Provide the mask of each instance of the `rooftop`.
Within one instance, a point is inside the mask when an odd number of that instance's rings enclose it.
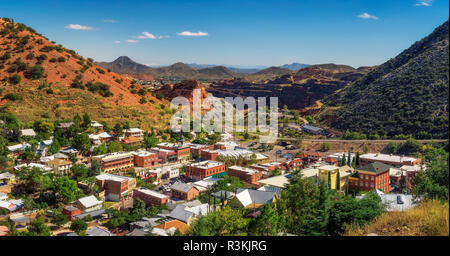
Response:
[[[170,196],[165,195],[149,189],[143,188],[139,188],[141,189],[135,189],[135,190],[148,195],[159,198],[167,198]]]
[[[193,163],[189,166],[203,169],[207,169],[219,166],[224,165],[224,163],[216,161],[206,160],[208,161],[204,161],[196,163]]]
[[[253,169],[240,166],[237,166],[235,165],[230,167],[227,169],[232,169],[248,173],[249,174],[254,174],[258,172],[259,171],[257,171]]]
[[[378,174],[389,170],[389,169],[393,167],[394,166],[387,165],[383,163],[377,162],[375,162],[358,168],[358,170],[362,171],[371,172]]]
[[[260,180],[257,182],[263,185],[266,185],[279,188],[284,188],[288,183],[289,185],[290,174],[284,174],[286,175],[281,175],[275,176],[268,178]]]
[[[130,177],[122,176],[114,174],[104,173],[106,174],[101,174],[97,176],[96,175],[97,180],[108,180],[122,182],[126,180],[130,179]]]
[[[372,160],[385,161],[399,163],[416,161],[418,159],[416,158],[403,156],[395,155],[369,153],[370,154],[364,154],[359,157],[362,159],[367,159]]]

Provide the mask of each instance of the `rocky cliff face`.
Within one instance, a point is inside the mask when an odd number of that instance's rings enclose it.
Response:
[[[164,98],[170,101],[174,98],[180,96],[187,98],[192,105],[193,102],[193,93],[194,89],[200,89],[201,91],[201,97],[203,101],[208,95],[207,91],[206,91],[205,87],[202,86],[199,81],[195,80],[186,80],[176,84],[167,84],[155,92],[160,93],[164,94]]]

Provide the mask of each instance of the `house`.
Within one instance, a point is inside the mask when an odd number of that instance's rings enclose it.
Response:
[[[87,212],[101,209],[103,206],[103,201],[98,200],[94,195],[89,196],[83,197],[75,201],[74,205],[79,209],[82,211]]]
[[[102,171],[108,173],[115,172],[119,172],[123,171],[128,170],[134,166],[134,157],[132,153],[130,152],[114,152],[116,153],[111,153],[95,156],[92,159],[100,162],[102,166]]]
[[[74,216],[77,215],[82,214],[82,211],[74,206],[69,205],[64,207],[62,213],[66,216],[69,221],[73,221],[74,220]]]
[[[18,144],[11,146],[9,146],[7,147],[10,152],[15,153],[19,153],[25,150],[26,148],[31,147],[31,145],[27,143],[23,143],[25,144]]]
[[[207,204],[202,204],[196,206],[190,207],[186,205],[178,205],[170,212],[169,217],[173,219],[176,219],[185,223],[189,225],[198,217],[206,215],[209,211],[209,205]]]
[[[139,138],[142,140],[143,140],[144,136],[144,130],[137,128],[129,128],[131,129],[127,129],[124,131],[125,137],[129,137],[131,136]]]
[[[134,189],[133,194],[134,201],[138,198],[145,202],[148,206],[158,205],[162,205],[167,203],[169,196],[165,195],[149,189],[141,188],[139,189]]]
[[[381,190],[386,192],[390,191],[389,187],[390,187],[389,181],[390,181],[389,171],[392,166],[382,163],[378,162],[374,162],[364,166],[357,168],[356,172],[349,176],[348,180],[349,188],[366,191],[373,190]]]
[[[330,165],[337,166],[339,162],[338,161],[336,158],[331,157],[327,157],[321,160],[323,161]]]
[[[8,201],[0,200],[0,209],[5,209],[9,211],[7,212],[15,212],[21,210],[23,207],[24,206],[22,198],[18,200],[10,200]]]
[[[100,209],[98,210],[90,211],[83,213],[75,215],[73,217],[74,220],[81,219],[81,220],[89,216],[92,217],[93,220],[98,220],[102,219],[107,218],[106,210],[104,209]]]
[[[86,235],[89,236],[116,236],[116,235],[105,229],[101,228],[97,226],[93,226],[93,227],[87,229],[86,231]]]
[[[155,227],[160,224],[157,221],[161,218],[150,218],[144,217],[140,220],[135,222],[130,223],[130,230],[139,229],[145,230],[151,227]]]
[[[103,125],[97,122],[98,121],[93,121],[92,119],[91,123],[91,127],[101,129],[103,129]]]
[[[106,200],[113,201],[121,201],[130,198],[133,190],[136,186],[136,179],[131,177],[122,176],[118,175],[105,173],[100,175],[96,176],[97,180],[96,183],[101,191],[105,190],[105,196]]]
[[[189,184],[178,182],[176,182],[170,187],[172,192],[172,196],[179,199],[188,201],[192,200],[198,196],[199,196],[199,190],[193,184]]]
[[[324,134],[324,130],[321,128],[306,124],[302,126],[301,129],[305,132],[316,135],[323,134]]]
[[[102,143],[106,143],[115,139],[114,135],[111,134],[106,132],[101,132],[103,133],[95,134],[90,134],[89,137],[90,138],[92,143],[96,145],[98,145]]]
[[[169,168],[164,170],[166,171],[163,172],[163,176],[164,175],[166,179],[171,179],[179,177],[179,168],[173,167]]]
[[[47,154],[48,148],[53,142],[51,139],[50,140],[46,140],[39,142],[38,146],[36,151],[37,155],[41,156],[45,156]]]
[[[174,228],[180,232],[182,234],[184,234],[188,229],[189,231],[189,225],[177,219],[171,219],[173,220],[168,220],[156,226],[155,228],[166,230],[168,230]]]
[[[282,189],[286,187],[289,183],[289,179],[291,178],[291,174],[283,174],[285,175],[280,175],[271,177],[264,179],[259,180],[258,183],[263,186],[273,187]]]
[[[264,177],[268,177],[271,171],[278,169],[279,170],[283,172],[286,168],[282,163],[278,162],[269,162],[271,163],[257,164],[251,165],[250,168],[254,169],[262,173]]]
[[[300,158],[295,158],[291,160],[285,162],[284,165],[285,166],[287,170],[295,170],[301,168],[304,164],[303,160]]]
[[[343,191],[348,182],[348,178],[352,173],[353,172],[349,172],[345,169],[343,167],[342,171],[341,168],[334,165],[326,165],[324,166],[320,166],[318,169],[318,178],[320,182],[324,182],[327,186],[334,190]]]
[[[139,150],[132,153],[134,157],[134,166],[137,167],[147,168],[151,167],[155,167],[158,163],[158,156],[157,154],[153,152],[149,152],[144,150]]]
[[[206,160],[208,161],[204,161],[195,163],[188,164],[186,168],[186,172],[185,176],[191,179],[198,181],[211,176],[216,177],[221,177],[226,175],[226,173],[225,164],[221,162]]]
[[[264,204],[269,203],[271,204],[276,201],[277,197],[278,197],[276,192],[256,190],[250,189],[245,189],[239,188],[236,192],[236,196],[230,201],[234,201],[234,205],[239,205],[244,208],[253,208],[253,209],[262,207]]]
[[[235,177],[237,177],[247,183],[250,184],[258,185],[258,180],[262,179],[263,174],[261,172],[254,170],[256,169],[247,168],[239,166],[232,166],[230,167],[229,167],[227,172],[228,176]]]
[[[57,128],[63,129],[67,129],[71,127],[74,123],[72,122],[65,122],[63,123],[59,123],[57,126]]]
[[[25,137],[23,136],[29,137],[33,137],[33,139],[36,135],[35,131],[32,129],[24,129],[20,130],[20,133],[21,137]]]
[[[45,163],[49,166],[55,174],[60,175],[66,175],[69,173],[72,166],[72,162],[68,160],[60,159],[56,158]]]
[[[135,146],[141,144],[142,140],[142,139],[137,137],[131,136],[130,137],[126,137],[123,139],[122,139],[120,143],[125,144],[131,146]]]
[[[9,217],[9,221],[15,226],[24,227],[30,224],[31,220],[22,213],[18,213],[16,214],[11,214]]]
[[[0,184],[8,184],[15,181],[15,175],[8,172],[2,172],[4,173],[0,173]]]
[[[383,154],[378,153],[374,154],[372,153],[368,153],[370,154],[364,154],[360,156],[360,159],[361,165],[368,165],[366,164],[377,162],[385,164],[394,166],[395,167],[400,167],[404,165],[418,165],[422,162],[420,158],[416,158],[403,156]]]

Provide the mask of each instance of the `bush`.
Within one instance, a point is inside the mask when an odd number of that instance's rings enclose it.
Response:
[[[4,99],[12,101],[15,101],[20,99],[22,98],[18,95],[13,93],[9,93],[7,94],[2,98]]]
[[[45,71],[43,67],[39,65],[35,65],[27,70],[24,75],[28,78],[34,80],[42,78],[44,75],[44,71]]]
[[[105,71],[104,70],[100,68],[96,68],[97,71],[102,74],[105,74]]]
[[[65,62],[66,61],[65,57],[61,57],[63,56],[57,58],[58,63],[59,62]]]
[[[9,82],[14,85],[18,84],[19,82],[20,84],[21,78],[18,74],[17,74],[13,75],[13,76],[9,78]]]

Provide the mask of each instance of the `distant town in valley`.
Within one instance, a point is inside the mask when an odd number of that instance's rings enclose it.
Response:
[[[49,39],[20,18],[14,18],[13,14],[0,20],[0,236],[449,236],[449,132],[449,23],[447,18],[383,63],[358,67],[336,63],[306,64],[300,61],[282,65],[220,65],[177,62],[171,65],[149,65],[139,63],[124,50],[113,51],[112,46],[105,46],[116,59],[110,62],[94,60]],[[171,100],[182,95],[192,106],[194,89],[199,89],[202,102],[209,97],[223,102],[226,97],[278,98],[278,138],[272,143],[262,143],[260,137],[269,134],[259,130],[208,132],[203,129],[199,132],[172,129],[170,122],[177,109],[171,108]],[[178,36],[198,41],[218,35],[186,31],[169,36],[144,32],[127,40],[114,41],[114,46],[127,43],[135,45],[145,40],[155,43]],[[93,27],[70,23],[65,29],[80,32],[94,31],[100,35],[118,21],[107,20]],[[248,127],[249,108],[238,110],[235,106],[227,106],[225,112],[242,111]],[[377,22],[383,18],[363,13],[354,19]],[[202,108],[201,115],[207,115],[211,109]]]

